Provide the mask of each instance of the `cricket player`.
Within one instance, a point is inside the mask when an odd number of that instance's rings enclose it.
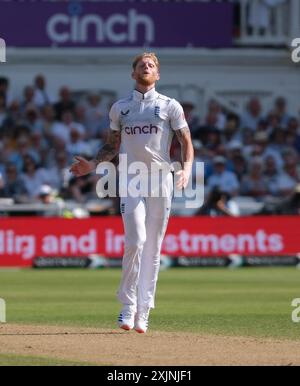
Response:
[[[83,176],[95,170],[99,163],[112,160],[118,154],[126,155],[129,166],[135,162],[142,162],[151,175],[151,165],[160,166],[164,171],[164,177],[159,180],[160,195],[151,196],[151,188],[149,195],[140,195],[134,198],[129,194],[125,197],[121,197],[121,210],[125,233],[125,248],[122,266],[122,278],[117,297],[123,306],[118,321],[120,328],[127,330],[135,329],[139,333],[146,333],[148,326],[149,313],[154,306],[155,294],[160,264],[160,252],[170,213],[171,202],[173,194],[173,171],[170,158],[171,141],[175,133],[180,143],[182,151],[182,168],[176,174],[176,184],[178,189],[186,188],[191,174],[194,152],[189,128],[184,115],[183,108],[176,100],[160,94],[155,89],[156,82],[160,79],[160,67],[158,59],[154,53],[143,53],[135,58],[133,62],[132,77],[135,82],[135,88],[128,98],[117,101],[112,107],[110,113],[110,132],[107,142],[99,152],[95,159],[89,161],[81,157],[75,157],[76,161],[71,167],[71,171],[77,176]],[[120,169],[125,165],[119,164]]]

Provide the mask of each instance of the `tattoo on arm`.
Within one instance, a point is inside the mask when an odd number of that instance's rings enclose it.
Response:
[[[94,161],[98,164],[102,162],[108,162],[114,159],[115,157],[119,152],[120,145],[121,141],[121,132],[112,130],[110,132],[106,143],[98,153]]]
[[[177,137],[181,145],[182,143],[183,142],[185,138],[187,138],[191,139],[191,135],[190,130],[188,127],[185,127],[185,128],[178,130],[175,131]]]
[[[182,162],[184,168],[184,162],[192,163],[194,158],[194,151],[192,143],[191,135],[190,130],[187,126],[185,128],[178,130],[175,131],[178,140],[181,146]]]

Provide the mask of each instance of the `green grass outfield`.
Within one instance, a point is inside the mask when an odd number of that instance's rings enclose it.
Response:
[[[180,331],[200,333],[300,339],[300,324],[293,323],[291,319],[292,308],[291,303],[294,298],[300,298],[300,271],[295,268],[246,268],[234,270],[224,269],[174,268],[160,273],[157,297],[157,306],[151,317],[151,330]],[[116,294],[121,273],[120,269],[86,270],[22,270],[18,271],[0,270],[0,298],[5,299],[7,306],[7,323],[87,326],[106,328],[115,328],[120,307],[116,299]]]

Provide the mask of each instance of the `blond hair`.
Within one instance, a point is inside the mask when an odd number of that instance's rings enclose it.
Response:
[[[144,58],[148,58],[152,59],[158,69],[160,68],[160,64],[158,59],[155,53],[151,52],[144,52],[144,53],[139,55],[135,57],[132,66],[135,71],[136,65],[137,67],[138,62]]]

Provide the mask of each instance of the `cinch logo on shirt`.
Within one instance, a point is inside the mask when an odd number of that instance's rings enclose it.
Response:
[[[129,135],[142,134],[157,134],[158,132],[158,127],[154,125],[150,124],[150,126],[148,125],[142,126],[144,127],[137,126],[133,126],[129,127],[129,126],[124,127],[124,131]]]

